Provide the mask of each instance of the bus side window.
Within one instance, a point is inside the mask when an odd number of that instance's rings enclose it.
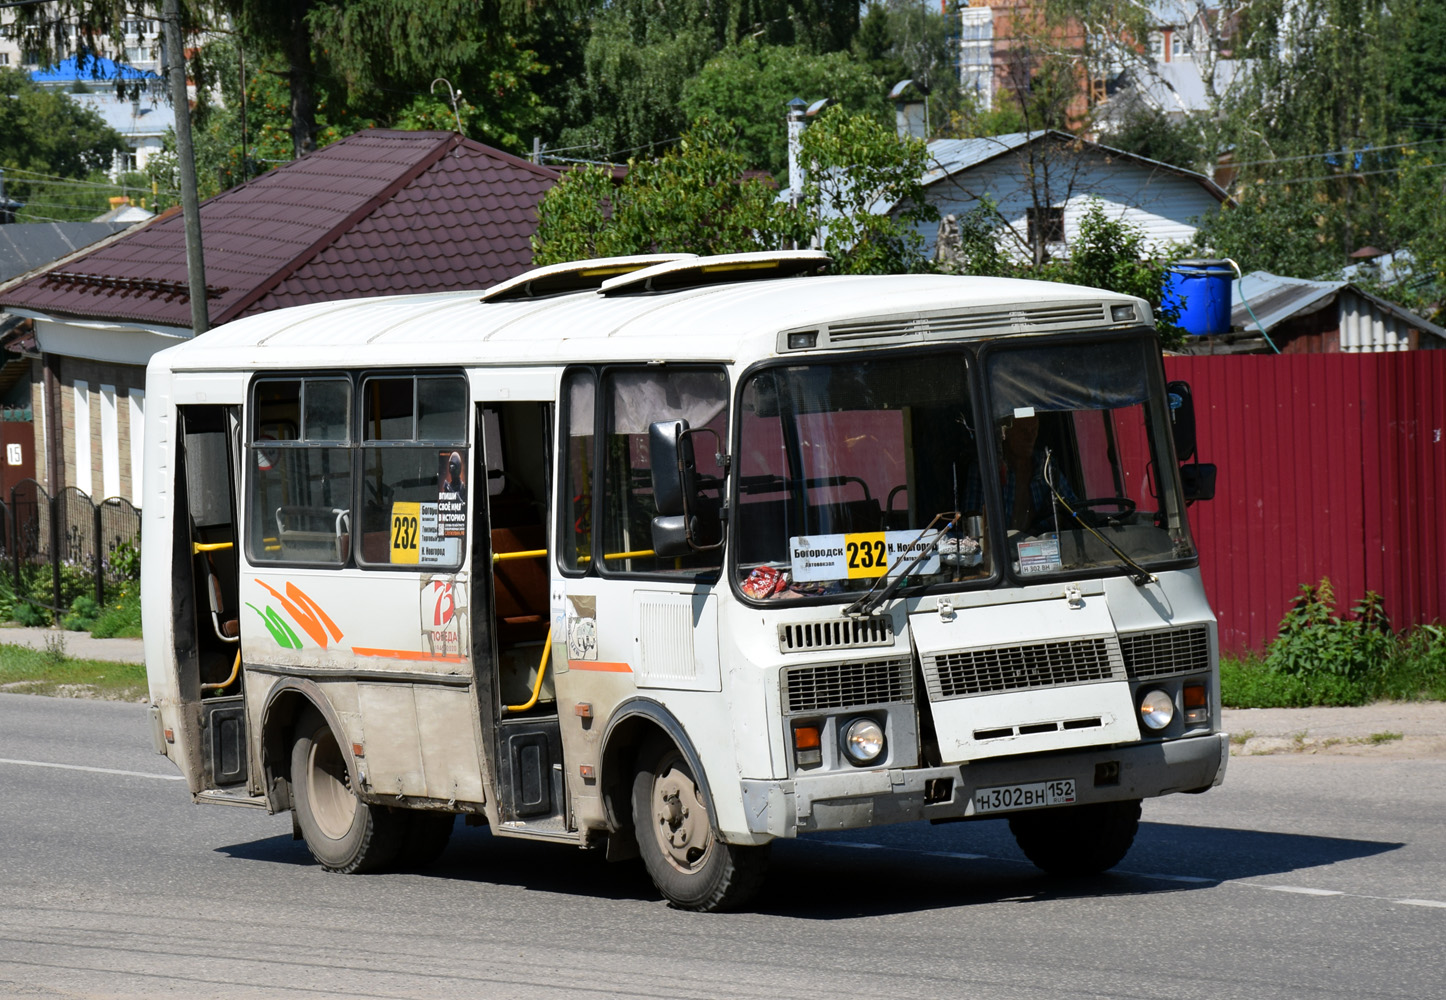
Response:
[[[561,458],[562,463],[561,526],[558,551],[562,567],[566,570],[581,572],[589,568],[591,555],[593,486],[592,467],[594,459],[596,376],[591,370],[579,369],[566,373],[562,392],[563,408],[561,427],[566,431]]]
[[[657,511],[652,492],[649,429],[653,422],[682,419],[692,428],[707,428],[717,433],[716,441],[727,441],[728,385],[724,371],[665,366],[639,370],[612,369],[606,373],[602,396],[605,402],[607,435],[603,443],[604,483],[600,493],[603,506],[592,519],[600,536],[602,573],[697,575],[721,567],[721,548],[680,557],[658,558],[652,553],[651,522]],[[698,470],[704,500],[721,508],[723,479],[711,455],[700,455]]]
[[[346,378],[259,379],[253,388],[250,439],[251,468],[247,540],[252,562],[272,561],[337,566],[348,560],[352,491],[350,432],[350,383]]]
[[[467,522],[469,464],[467,438],[468,389],[461,376],[370,376],[362,380],[362,444],[361,511],[358,562],[365,566],[414,566],[456,569],[462,563]]]

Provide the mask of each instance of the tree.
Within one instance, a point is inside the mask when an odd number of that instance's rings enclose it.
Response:
[[[27,203],[26,217],[40,219],[88,219],[106,210],[109,191],[94,176],[111,166],[114,152],[125,148],[125,142],[99,115],[59,93],[38,87],[24,72],[0,68],[0,166],[6,169],[5,197]],[[85,190],[74,185],[81,181],[96,181],[95,189]]]
[[[782,238],[777,231],[776,193],[759,179],[746,174],[747,160],[738,150],[733,130],[704,120],[695,124],[676,145],[657,159],[632,159],[622,179],[615,183],[611,167],[589,166],[569,171],[544,198],[539,208],[539,225],[533,237],[534,263],[539,265],[569,260],[655,252],[729,253],[780,247]]]
[[[808,166],[798,219],[810,241],[833,255],[839,273],[894,273],[929,269],[919,224],[938,220],[938,213],[925,197],[922,181],[928,162],[927,146],[922,140],[898,137],[893,130],[864,115],[850,115],[842,107],[830,107],[803,133],[801,157]]]
[[[796,96],[810,103],[828,97],[838,105],[886,124],[893,117],[886,99],[886,83],[841,51],[812,56],[794,48],[745,42],[715,55],[682,89],[681,107],[689,119],[733,120],[739,124],[739,148],[751,167],[766,169],[781,179],[787,167],[786,103]]]
[[[800,210],[794,213],[768,184],[746,173],[747,159],[740,153],[735,129],[700,120],[673,149],[654,161],[634,159],[620,180],[607,167],[584,167],[569,172],[543,199],[533,245],[536,265],[601,256],[654,252],[728,253],[783,248],[813,242],[835,256],[835,269],[845,274],[916,270],[927,267],[916,223],[933,217],[919,186],[924,164],[924,144],[917,140],[901,141],[873,120],[830,107],[804,134],[803,153],[812,170]],[[871,209],[900,202],[908,203],[894,218]]]

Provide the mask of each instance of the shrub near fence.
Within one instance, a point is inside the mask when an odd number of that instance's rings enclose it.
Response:
[[[123,498],[111,497],[97,503],[81,490],[69,486],[54,498],[34,479],[15,484],[6,503],[0,500],[3,516],[0,538],[3,543],[3,567],[17,601],[43,610],[55,622],[67,614],[78,597],[92,601],[101,608],[124,582],[135,579],[140,542],[141,520],[139,510]]]

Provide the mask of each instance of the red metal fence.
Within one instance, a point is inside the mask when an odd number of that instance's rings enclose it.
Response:
[[[1191,382],[1197,407],[1200,457],[1219,465],[1216,499],[1191,507],[1191,523],[1200,551],[1205,588],[1219,619],[1222,650],[1232,653],[1266,646],[1300,586],[1329,576],[1343,612],[1369,590],[1382,594],[1391,621],[1398,626],[1446,619],[1446,370],[1446,350],[1395,353],[1166,358],[1167,375]]]

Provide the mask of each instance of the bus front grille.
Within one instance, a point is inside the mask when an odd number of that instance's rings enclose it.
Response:
[[[924,676],[931,698],[946,699],[1001,692],[1123,679],[1124,671],[1118,644],[1113,636],[1095,636],[1017,646],[983,648],[927,655],[923,660]]]
[[[783,653],[829,649],[843,649],[893,645],[895,636],[893,620],[888,617],[870,617],[866,618],[845,618],[806,622],[785,623],[778,626],[779,649]]]
[[[1183,627],[1121,634],[1119,640],[1126,669],[1131,679],[1144,679],[1183,673],[1203,671],[1209,669],[1209,647],[1208,626],[1202,624]]]
[[[783,694],[788,713],[793,714],[909,701],[913,700],[913,674],[911,658],[899,658],[859,663],[810,665],[786,668],[783,675]]]

